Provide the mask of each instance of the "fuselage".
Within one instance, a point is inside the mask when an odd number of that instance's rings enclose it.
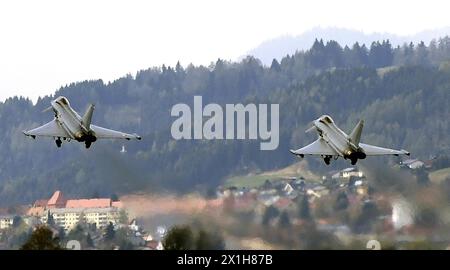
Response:
[[[72,137],[69,139],[74,139],[81,142],[86,141],[94,142],[96,139],[94,132],[87,127],[83,125],[81,116],[77,112],[71,108],[70,104],[65,97],[60,97],[57,99],[52,101],[51,105],[55,113],[55,117],[58,124]]]
[[[324,115],[319,118],[313,122],[313,124],[318,132],[319,136],[340,156],[346,159],[348,158],[353,159],[364,159],[366,156],[363,150],[357,145],[351,142],[350,138],[347,134],[337,127],[331,117],[326,115]]]

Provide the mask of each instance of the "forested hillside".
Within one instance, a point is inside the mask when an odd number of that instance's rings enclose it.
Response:
[[[5,206],[17,203],[28,203],[38,198],[47,197],[56,189],[60,189],[68,196],[106,196],[131,192],[159,192],[166,190],[183,193],[195,190],[206,193],[223,181],[224,177],[243,171],[272,169],[288,165],[296,161],[287,149],[298,147],[313,140],[315,135],[303,133],[310,121],[323,114],[330,114],[342,129],[349,131],[360,117],[366,120],[363,141],[384,146],[407,149],[417,156],[426,158],[450,147],[450,116],[450,38],[446,37],[430,43],[408,44],[393,49],[389,41],[374,42],[369,48],[357,44],[343,48],[336,42],[316,41],[310,50],[285,57],[278,63],[275,59],[270,67],[264,68],[258,59],[248,57],[238,63],[219,60],[209,66],[168,67],[152,68],[140,71],[134,76],[129,75],[110,83],[99,80],[75,83],[62,87],[52,96],[39,99],[35,106],[25,98],[12,98],[0,104],[0,205]],[[173,120],[170,116],[171,107],[179,102],[192,104],[194,95],[201,95],[204,103],[280,103],[280,146],[275,151],[259,151],[259,141],[198,141],[173,141],[169,131]],[[24,136],[21,131],[51,121],[52,113],[42,113],[52,98],[60,95],[68,97],[73,108],[83,113],[89,102],[97,104],[92,122],[99,125],[143,135],[143,140],[138,142],[98,141],[88,151],[79,143],[65,143],[59,150],[51,139],[31,139]],[[320,160],[308,159],[312,166],[323,166]],[[119,153],[123,143],[126,147],[127,153]]]
[[[322,38],[325,40],[334,40],[344,47],[345,45],[352,46],[357,40],[360,45],[365,44],[368,46],[375,40],[389,39],[391,44],[394,46],[401,45],[406,42],[420,43],[418,42],[423,41],[428,44],[432,39],[438,36],[446,36],[450,31],[449,27],[431,30],[426,30],[415,34],[411,36],[403,36],[387,33],[365,33],[361,31],[354,30],[336,27],[317,27],[296,36],[287,35],[265,41],[247,53],[258,58],[266,65],[270,65],[273,59],[280,59],[286,55],[291,54],[298,50],[305,50],[309,49],[317,38]]]

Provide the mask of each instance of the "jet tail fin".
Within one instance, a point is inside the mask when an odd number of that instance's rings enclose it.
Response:
[[[357,146],[359,145],[360,140],[362,132],[363,127],[364,125],[364,120],[360,120],[351,133],[349,137],[350,137],[351,142]]]
[[[89,129],[91,124],[92,117],[95,106],[92,104],[90,104],[82,118],[82,124],[83,124],[85,128]]]

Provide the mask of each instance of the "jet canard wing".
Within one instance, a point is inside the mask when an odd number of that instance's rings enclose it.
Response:
[[[339,154],[329,146],[328,145],[322,138],[318,139],[312,143],[304,147],[297,150],[290,150],[291,153],[299,156],[308,155],[319,155],[334,156],[338,156]]]
[[[368,156],[387,155],[397,155],[395,156],[402,155],[408,155],[409,157],[410,153],[408,151],[404,150],[397,150],[385,148],[367,144],[361,143],[359,143],[359,146],[363,149],[364,153]]]
[[[97,126],[91,124],[89,129],[93,130],[97,139],[128,139],[126,140],[134,139],[141,140],[141,137],[136,134],[129,134],[118,131],[113,130]]]
[[[70,134],[67,133],[61,125],[56,119],[53,120],[41,126],[31,130],[27,131],[23,131],[23,132],[26,136],[30,136],[34,138],[37,136],[48,137],[58,137],[71,138]]]

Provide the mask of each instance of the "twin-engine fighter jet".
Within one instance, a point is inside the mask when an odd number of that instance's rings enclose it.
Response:
[[[37,136],[50,137],[54,137],[57,147],[61,147],[62,143],[62,140],[74,140],[85,143],[86,148],[90,147],[92,143],[99,139],[124,139],[128,140],[133,139],[141,140],[141,137],[136,134],[129,134],[104,128],[91,124],[92,117],[94,109],[94,105],[90,104],[85,114],[81,117],[76,111],[72,109],[67,98],[61,96],[50,102],[52,106],[45,110],[53,110],[55,117],[52,121],[44,125],[28,131],[23,131],[24,134],[33,138],[34,140]]]
[[[407,150],[396,150],[360,143],[361,134],[363,129],[364,121],[360,120],[353,130],[350,135],[348,135],[338,128],[330,116],[326,115],[323,115],[311,123],[314,125],[305,132],[311,131],[315,129],[318,133],[319,137],[316,141],[304,147],[297,150],[290,150],[290,152],[303,158],[306,155],[320,155],[328,166],[332,157],[336,159],[340,157],[351,160],[351,164],[355,165],[358,159],[364,159],[368,156],[389,155],[411,155]]]

